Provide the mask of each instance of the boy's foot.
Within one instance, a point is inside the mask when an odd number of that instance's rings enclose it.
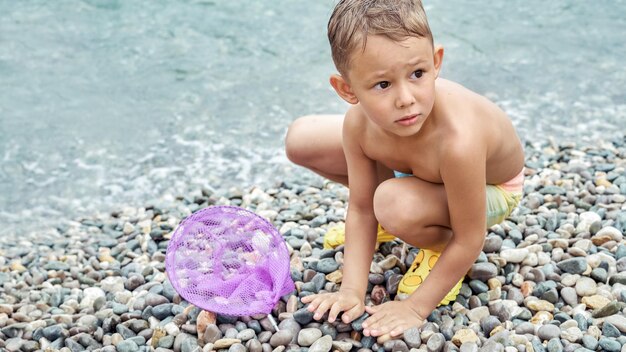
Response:
[[[420,249],[416,257],[411,266],[407,271],[400,282],[398,288],[398,293],[407,294],[411,294],[426,278],[434,266],[439,257],[440,253],[424,249]],[[444,298],[439,305],[446,305],[455,300],[460,290],[463,279],[461,279]]]
[[[333,227],[328,230],[324,237],[324,249],[332,249],[336,247],[345,243],[345,225],[338,225]],[[378,224],[377,241],[379,243],[392,241],[397,238],[391,234],[387,232]]]

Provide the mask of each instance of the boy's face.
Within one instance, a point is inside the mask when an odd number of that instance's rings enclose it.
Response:
[[[338,91],[341,96],[349,102],[354,104],[358,102],[370,120],[386,131],[402,137],[413,135],[419,131],[432,110],[435,98],[435,80],[438,76],[444,49],[438,48],[434,50],[429,39],[425,38],[411,37],[401,42],[395,42],[383,35],[370,35],[367,39],[365,50],[354,53],[349,70],[345,88],[352,94],[347,97]]]

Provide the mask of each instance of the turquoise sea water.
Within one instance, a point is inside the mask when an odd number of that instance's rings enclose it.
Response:
[[[64,220],[130,205],[140,206],[153,199],[175,196],[204,185],[220,190],[235,186],[270,185],[283,179],[308,178],[312,175],[288,163],[282,149],[284,133],[290,121],[303,114],[341,112],[347,109],[326,84],[328,75],[334,72],[324,29],[334,2],[330,1],[256,0],[118,1],[95,0],[23,1],[0,0],[0,225],[0,236],[50,227]],[[458,81],[495,101],[508,112],[524,141],[542,140],[550,136],[560,140],[592,143],[598,138],[610,139],[626,132],[626,16],[626,1],[496,1],[424,0],[436,41],[446,47],[443,76]]]

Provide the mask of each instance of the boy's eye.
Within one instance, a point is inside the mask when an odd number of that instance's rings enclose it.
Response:
[[[424,72],[420,69],[421,70],[417,70],[413,72],[413,76],[415,76],[415,78],[419,78],[422,77],[423,73]]]
[[[375,86],[376,89],[385,89],[389,87],[390,83],[386,81],[384,81],[377,83]]]

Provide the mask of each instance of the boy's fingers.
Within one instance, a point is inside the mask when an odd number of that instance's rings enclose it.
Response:
[[[403,335],[403,331],[406,330],[401,326],[396,326],[391,330],[390,335],[392,337],[397,337]]]
[[[350,309],[344,312],[343,316],[342,317],[343,320],[346,324],[359,317],[362,313],[361,311],[360,313],[359,305],[355,305]]]
[[[373,314],[365,320],[363,326],[370,328],[372,328],[377,322],[383,318],[384,318],[385,314],[384,313],[380,313],[372,312],[373,313],[367,312],[371,314]]]
[[[329,301],[330,300],[326,300],[322,302],[316,310],[314,315],[314,319],[317,320],[321,319],[326,311],[328,310],[331,304]]]
[[[391,316],[387,316],[376,323],[379,327],[378,332],[381,335],[389,335],[392,337],[401,336],[404,330],[404,324],[398,322]]]
[[[379,336],[377,339],[377,343],[381,345],[385,342],[391,339],[391,335],[389,334],[384,334],[386,335]]]
[[[336,319],[338,315],[343,309],[339,303],[340,302],[335,302],[331,307],[329,312],[328,321],[328,322],[333,323]]]
[[[371,315],[377,312],[379,308],[375,306],[365,306],[365,310],[367,313]]]
[[[311,301],[307,309],[311,312],[315,311],[320,303],[321,302],[321,298],[317,297]]]

